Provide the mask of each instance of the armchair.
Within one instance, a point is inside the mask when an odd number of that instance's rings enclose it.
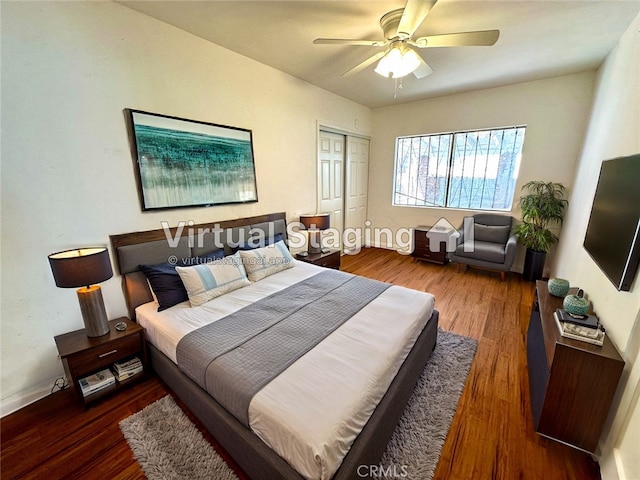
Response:
[[[506,274],[510,269],[514,261],[517,247],[517,238],[511,232],[513,224],[513,217],[509,216],[493,214],[477,214],[470,217],[466,217],[462,227],[460,228],[455,251],[449,253],[450,261],[469,266],[491,270],[500,271],[501,282],[506,279]],[[473,233],[473,239],[469,238]],[[467,238],[465,243],[465,233]]]

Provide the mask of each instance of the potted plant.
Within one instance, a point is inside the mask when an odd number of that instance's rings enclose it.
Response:
[[[522,211],[522,223],[515,226],[514,232],[520,243],[527,247],[523,273],[524,280],[533,281],[542,277],[543,270],[547,252],[559,239],[548,227],[555,225],[561,225],[568,202],[564,197],[565,187],[559,183],[539,181],[530,181],[521,188],[529,193],[519,198],[519,205]]]

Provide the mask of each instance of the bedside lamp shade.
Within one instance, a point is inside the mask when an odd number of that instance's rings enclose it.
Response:
[[[303,228],[310,231],[308,252],[313,254],[320,253],[322,249],[321,242],[321,231],[330,228],[330,218],[329,214],[316,214],[312,215],[300,215],[300,223],[305,227]]]
[[[91,247],[87,248],[75,249],[49,254],[49,261],[56,285],[62,288],[74,288],[81,287],[77,291],[79,301],[86,330],[89,337],[103,336],[109,332],[109,328],[101,290],[99,286],[94,284],[102,282],[113,276],[108,250],[104,247]]]

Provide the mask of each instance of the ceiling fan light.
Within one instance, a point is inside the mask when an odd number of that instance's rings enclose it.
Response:
[[[415,71],[420,66],[421,61],[417,54],[411,49],[401,44],[401,46],[394,46],[379,62],[375,70],[375,72],[387,78],[401,78]]]
[[[396,66],[401,60],[402,55],[400,51],[396,48],[392,48],[379,62],[376,68],[375,67],[375,72],[384,77],[389,78],[393,76]]]
[[[393,78],[399,78],[408,75],[416,70],[420,65],[421,61],[417,54],[411,49],[407,48],[403,54],[399,63],[394,71]]]

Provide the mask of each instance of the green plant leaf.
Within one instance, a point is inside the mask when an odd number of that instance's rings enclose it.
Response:
[[[566,188],[560,183],[540,181],[530,181],[521,188],[529,193],[519,198],[519,205],[522,211],[522,224],[516,225],[514,231],[521,244],[533,250],[546,252],[558,241],[558,237],[548,229],[551,225],[561,225],[568,202],[564,197]]]

